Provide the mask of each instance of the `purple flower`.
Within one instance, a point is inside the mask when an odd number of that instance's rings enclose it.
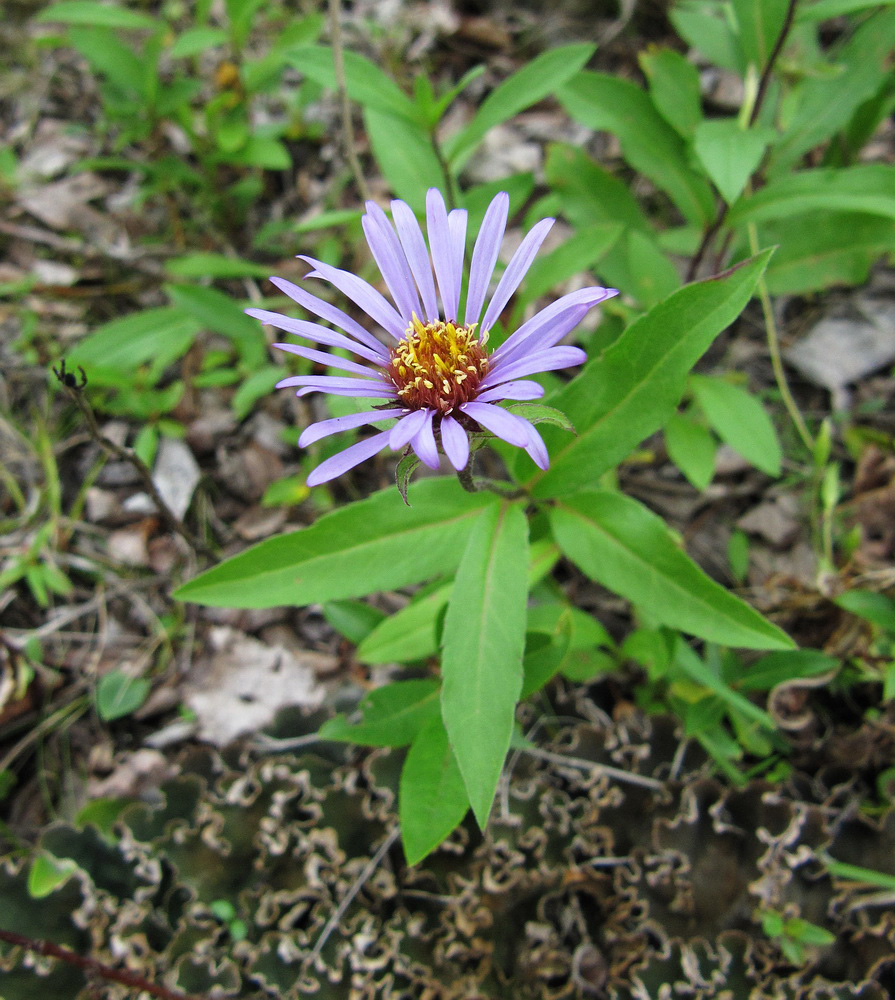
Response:
[[[575,328],[591,307],[616,294],[617,290],[591,286],[566,295],[530,318],[491,354],[487,349],[488,334],[529,269],[554,220],[543,219],[526,235],[507,267],[481,316],[507,222],[510,197],[500,192],[490,204],[473,248],[464,313],[460,315],[467,223],[466,210],[447,211],[442,195],[432,188],[426,202],[429,249],[412,209],[404,202],[392,201],[393,225],[379,206],[369,201],[362,222],[367,241],[393,301],[394,305],[362,278],[309,257],[301,257],[314,268],[307,276],[325,279],[358,306],[392,341],[387,345],[339,309],[285,279],[270,279],[281,291],[331,327],[259,309],[247,309],[249,315],[306,340],[351,351],[358,362],[300,345],[276,344],[278,348],[347,373],[343,376],[293,376],[280,381],[277,387],[298,386],[298,396],[318,391],[377,400],[378,409],[316,422],[303,431],[298,444],[304,447],[328,435],[395,417],[397,423],[326,460],[307,477],[309,487],[334,479],[387,447],[397,451],[410,447],[424,464],[434,469],[439,466],[439,447],[457,471],[466,467],[470,452],[468,434],[486,430],[520,448],[524,448],[542,470],[550,465],[544,442],[531,422],[497,405],[503,400],[533,400],[543,395],[544,388],[524,377],[579,364],[587,358],[580,348],[555,345]]]

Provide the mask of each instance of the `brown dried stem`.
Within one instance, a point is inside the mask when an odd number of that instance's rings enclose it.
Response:
[[[349,97],[347,91],[347,84],[341,30],[341,0],[329,0],[331,46],[333,53],[334,70],[337,84],[337,95],[341,111],[343,139],[345,147],[345,152],[362,198],[365,201],[370,200],[371,196],[356,149]]]
[[[141,990],[161,1000],[200,1000],[200,998],[173,990],[149,981],[142,976],[132,971],[115,969],[95,959],[82,956],[64,947],[48,941],[30,938],[12,931],[0,929],[0,940],[38,954],[57,959],[82,970],[89,975],[99,977],[106,981],[120,984],[136,990]]]
[[[210,558],[214,558],[214,554],[201,539],[194,535],[174,513],[161,495],[153,480],[151,471],[135,452],[116,443],[102,434],[92,408],[83,391],[88,381],[82,370],[80,383],[66,369],[63,361],[58,371],[54,368],[54,373],[62,386],[68,393],[84,418],[91,438],[109,455],[117,460],[126,462],[132,466],[138,474],[144,488],[156,506],[160,515],[170,529],[181,536],[192,549]]]

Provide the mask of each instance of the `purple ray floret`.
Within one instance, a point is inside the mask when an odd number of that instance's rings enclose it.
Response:
[[[465,210],[448,211],[441,193],[432,188],[426,197],[426,238],[412,209],[402,201],[391,202],[393,223],[382,208],[370,201],[362,221],[365,237],[392,301],[359,276],[304,256],[313,269],[306,277],[327,280],[369,318],[371,330],[334,306],[289,281],[273,277],[274,284],[320,322],[295,319],[262,309],[247,309],[251,316],[311,343],[349,350],[357,360],[349,360],[306,345],[276,344],[277,348],[349,374],[289,376],[277,385],[295,387],[299,396],[314,392],[371,399],[369,410],[316,422],[304,430],[298,443],[303,447],[332,434],[392,419],[398,422],[322,462],[307,478],[309,487],[332,480],[385,449],[412,451],[428,467],[438,469],[441,452],[458,472],[466,467],[470,454],[469,435],[486,431],[526,451],[541,470],[550,464],[545,444],[531,422],[497,404],[507,401],[534,400],[544,395],[542,387],[524,377],[583,363],[587,356],[579,348],[559,345],[593,306],[617,294],[617,290],[590,286],[564,296],[525,321],[493,354],[487,350],[488,334],[519,287],[554,221],[543,219],[525,236],[488,298],[509,214],[509,196],[500,192],[490,204],[475,242],[468,273],[464,314],[461,320],[468,218]]]

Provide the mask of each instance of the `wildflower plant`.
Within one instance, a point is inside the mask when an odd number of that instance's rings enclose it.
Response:
[[[392,487],[332,511],[307,528],[265,541],[183,585],[176,596],[206,604],[246,607],[322,603],[332,621],[345,622],[360,609],[348,599],[430,581],[395,618],[365,618],[370,627],[351,633],[364,646],[390,632],[392,660],[415,663],[437,653],[439,669],[375,689],[364,699],[356,722],[339,717],[324,726],[320,737],[376,746],[408,747],[401,778],[400,813],[405,853],[413,864],[448,836],[470,808],[484,830],[514,731],[515,705],[569,665],[590,620],[540,584],[563,555],[593,579],[632,601],[651,622],[730,646],[781,649],[792,645],[782,632],[699,570],[656,514],[601,482],[601,476],[671,416],[684,392],[689,370],[715,337],[745,306],[769,258],[767,251],[723,275],[684,287],[631,325],[603,354],[589,359],[577,346],[561,346],[591,308],[617,294],[614,289],[587,287],[563,296],[529,318],[489,352],[489,336],[529,269],[553,221],[540,221],[527,234],[488,296],[511,204],[506,193],[492,199],[472,246],[468,279],[463,278],[467,239],[467,212],[448,209],[437,190],[426,197],[427,242],[412,209],[400,200],[392,203],[393,223],[371,202],[362,223],[391,300],[358,276],[309,257],[310,278],[323,278],[368,316],[365,324],[299,285],[274,277],[274,284],[316,320],[295,319],[269,310],[249,309],[250,315],[319,347],[282,343],[279,348],[330,368],[333,373],[288,376],[279,386],[371,400],[368,410],[313,422],[301,435],[300,444],[386,420],[392,423],[322,462],[308,477],[309,486],[330,481],[389,448],[437,471],[443,463],[459,475],[424,478],[415,485],[409,507]],[[484,431],[521,450],[505,458],[511,481],[486,490],[470,475],[471,439],[480,442]],[[582,371],[539,406],[535,419],[548,418],[543,437],[533,421],[502,406],[532,405],[545,391],[527,376],[583,364]],[[598,629],[604,657],[613,662],[611,638]],[[354,360],[320,350],[319,345],[349,351]]]

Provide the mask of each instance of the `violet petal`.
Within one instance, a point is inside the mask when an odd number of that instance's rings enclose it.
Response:
[[[355,444],[324,461],[311,472],[306,481],[308,486],[315,486],[336,478],[383,450],[387,446],[389,433],[385,431]]]
[[[431,263],[425,240],[415,215],[406,202],[395,200],[391,204],[395,224],[403,250],[420,293],[423,303],[426,321],[433,322],[439,318],[436,292]]]
[[[336,268],[308,256],[300,255],[300,259],[310,264],[315,269],[305,277],[321,277],[336,287],[384,329],[397,339],[401,339],[406,331],[407,325],[392,305],[374,288],[367,282],[348,271]]]
[[[419,431],[426,419],[426,410],[417,410],[410,413],[398,422],[396,426],[391,429],[389,445],[391,449],[396,451],[406,446]]]
[[[441,193],[433,188],[428,191],[426,200],[427,216],[427,227],[433,265],[443,306],[443,313],[442,317],[445,321],[456,320],[459,300],[460,290],[455,280],[454,273],[451,233],[446,209]]]
[[[448,415],[442,417],[440,428],[442,445],[444,452],[455,469],[460,472],[467,465],[470,451],[468,438],[466,433],[458,422]]]
[[[401,416],[404,411],[400,409],[388,409],[352,414],[318,421],[308,426],[302,433],[298,441],[299,447],[305,447],[330,435],[387,419]]]
[[[369,368],[336,355],[296,345],[281,343],[275,343],[273,347],[299,356],[333,368],[365,376],[379,375],[380,373]]]
[[[581,348],[569,347],[556,347],[528,356],[523,356],[517,361],[496,365],[490,370],[479,387],[484,390],[514,379],[537,373],[560,369],[584,363],[588,357]]]
[[[521,401],[527,401],[542,398],[545,392],[544,387],[536,382],[528,381],[511,381],[487,390],[476,397],[476,401],[483,402],[495,402],[507,399]]]
[[[465,317],[465,323],[469,325],[475,323],[479,320],[505,231],[510,201],[507,193],[501,192],[494,197],[487,210],[476,240],[471,260]]]
[[[315,296],[303,288],[285,279],[272,277],[271,282],[285,294],[314,315],[334,325],[367,346],[371,350],[388,359],[388,350],[373,334],[366,330],[357,322],[335,306]]]
[[[412,439],[411,444],[414,451],[423,463],[433,470],[438,469],[440,464],[438,452],[433,430],[433,423],[434,411],[425,409],[426,418],[416,436]]]
[[[511,444],[521,447],[526,447],[530,441],[527,429],[527,421],[493,404],[476,402],[461,403],[460,410],[497,436]]]
[[[545,219],[537,223],[523,240],[510,261],[489,304],[481,325],[482,330],[489,330],[499,318],[505,306],[518,287],[531,265],[539,249],[555,220]]]
[[[388,390],[394,393],[394,389],[383,379],[370,379],[350,378],[338,376],[315,375],[291,376],[281,380],[276,384],[276,388],[295,386],[318,386],[325,389],[329,387],[338,388],[370,388],[378,390]]]
[[[348,337],[312,322],[296,319],[262,309],[249,308],[245,310],[246,314],[278,329],[319,343],[348,350],[382,367],[388,364],[388,354],[384,351],[380,354],[366,346],[358,343]]]
[[[494,361],[513,358],[523,350],[527,353],[535,353],[553,346],[574,329],[592,307],[617,293],[615,289],[593,287],[578,290],[562,297],[541,310],[527,321],[504,342],[491,356]]]
[[[405,323],[405,328],[410,325],[413,315],[421,312],[420,300],[410,272],[408,264],[400,243],[384,211],[371,200],[367,205],[367,213],[361,220],[369,247],[391,294]]]

